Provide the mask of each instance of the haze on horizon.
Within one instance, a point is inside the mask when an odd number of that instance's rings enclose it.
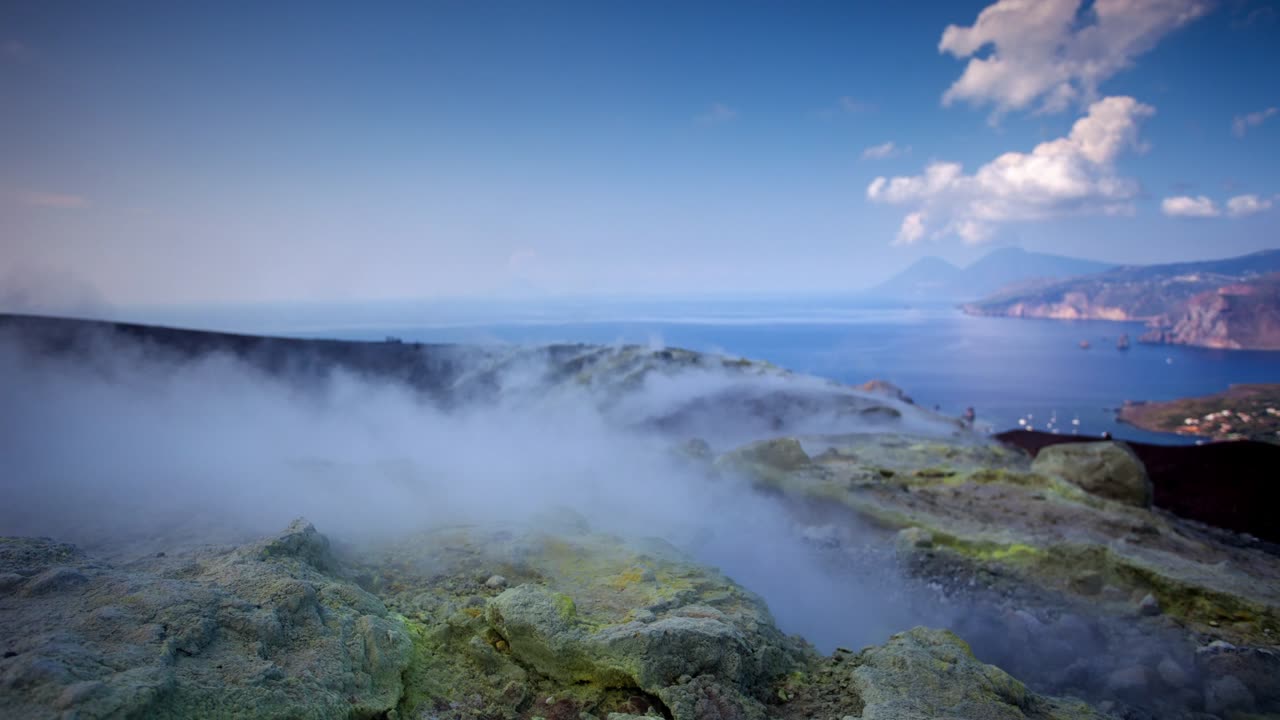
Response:
[[[841,292],[869,286],[926,254],[963,264],[1005,244],[1120,264],[1230,256],[1276,246],[1280,211],[1280,111],[1280,0],[1073,0],[899,3],[406,3],[380,6],[54,3],[19,0],[0,9],[0,312],[34,299],[47,306],[99,303],[118,306],[496,296]]]

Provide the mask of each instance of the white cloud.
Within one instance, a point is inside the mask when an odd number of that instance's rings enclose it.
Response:
[[[1188,196],[1177,196],[1164,198],[1161,205],[1163,213],[1172,217],[1195,217],[1202,218],[1219,216],[1221,213],[1214,201],[1204,195],[1194,197]]]
[[[736,110],[722,103],[713,103],[706,111],[700,114],[695,118],[699,123],[710,125],[727,123],[737,118],[738,114]]]
[[[1166,215],[1174,217],[1214,218],[1223,216],[1223,212],[1212,198],[1202,195],[1196,197],[1186,196],[1166,197],[1162,202],[1162,210]],[[1280,196],[1274,198],[1264,197],[1254,194],[1242,194],[1228,199],[1225,204],[1225,216],[1237,218],[1262,212],[1272,209]]]
[[[1040,219],[1083,213],[1119,214],[1132,212],[1132,201],[1139,189],[1136,182],[1116,175],[1114,161],[1127,148],[1142,149],[1137,132],[1139,120],[1154,114],[1154,109],[1129,97],[1108,97],[1091,105],[1088,114],[1075,122],[1068,136],[1039,144],[1029,153],[1007,152],[979,168],[973,175],[966,175],[960,163],[932,162],[921,175],[889,178],[879,176],[868,186],[867,195],[872,202],[912,206],[915,210],[904,219],[897,242],[915,242],[925,237],[958,236],[970,244],[987,240],[999,223]]]
[[[1254,194],[1245,194],[1230,198],[1227,202],[1227,213],[1233,217],[1240,217],[1270,210],[1274,205],[1275,200],[1271,198],[1264,198]]]
[[[997,113],[1025,108],[1039,101],[1042,112],[1059,112],[1079,102],[1090,102],[1096,97],[1099,84],[1130,65],[1134,58],[1155,46],[1161,37],[1208,12],[1211,0],[1096,0],[1081,14],[1082,0],[999,0],[982,11],[971,27],[947,26],[938,50],[969,61],[962,75],[943,95],[944,105],[960,100],[977,105],[994,104]],[[976,56],[989,44],[994,49],[984,57]]]
[[[898,155],[909,154],[911,150],[911,146],[898,146],[894,141],[888,141],[881,144],[870,146],[863,151],[862,156],[865,159],[885,159],[900,156]]]
[[[914,244],[923,238],[926,232],[925,223],[926,218],[925,213],[919,211],[908,214],[902,224],[897,237],[895,244],[908,245]]]
[[[1268,119],[1280,113],[1280,108],[1274,107],[1270,107],[1260,111],[1236,116],[1233,120],[1233,131],[1236,136],[1243,138],[1250,128],[1259,126]]]

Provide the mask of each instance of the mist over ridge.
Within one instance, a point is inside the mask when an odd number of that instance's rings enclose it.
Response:
[[[845,642],[872,642],[897,625],[900,612],[876,597],[879,591],[835,580],[808,548],[794,521],[774,502],[724,478],[716,479],[678,449],[687,438],[702,438],[717,452],[774,435],[895,430],[923,436],[960,434],[957,423],[895,400],[744,360],[645,347],[466,348],[393,342],[365,343],[263,339],[67,321],[64,326],[20,319],[0,325],[0,382],[9,410],[1,421],[10,460],[0,535],[49,535],[124,557],[184,543],[233,542],[271,532],[302,515],[341,542],[370,542],[442,526],[510,524],[569,510],[600,530],[634,538],[659,537],[713,564],[768,598],[786,628],[829,627],[838,605],[859,597],[864,611],[846,620]]]

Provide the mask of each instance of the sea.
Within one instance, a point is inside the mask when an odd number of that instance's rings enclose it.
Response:
[[[1280,382],[1280,353],[1224,350],[1138,343],[1142,323],[979,317],[967,315],[951,305],[906,305],[855,300],[796,299],[611,302],[602,301],[474,306],[398,306],[391,311],[363,310],[258,313],[277,321],[265,331],[292,336],[368,340],[398,339],[406,342],[543,344],[556,343],[629,344],[680,348],[767,361],[791,370],[856,384],[879,378],[901,387],[919,405],[957,416],[972,406],[979,422],[996,432],[1023,428],[1070,435],[1102,436],[1161,443],[1194,443],[1196,438],[1146,431],[1116,421],[1116,411],[1125,401],[1157,401],[1215,393],[1239,383]],[[229,315],[214,323],[224,329],[245,329]],[[1117,348],[1117,339],[1126,333],[1132,341],[1127,350]]]

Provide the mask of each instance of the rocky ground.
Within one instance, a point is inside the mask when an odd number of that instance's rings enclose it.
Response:
[[[897,531],[896,552],[905,571],[916,578],[917,588],[904,590],[902,602],[935,603],[924,610],[971,641],[980,657],[999,664],[1041,691],[1082,697],[1124,718],[1246,717],[1249,712],[1276,713],[1280,657],[1275,644],[1280,636],[1280,552],[1270,543],[1191,522],[1151,507],[1151,489],[1143,467],[1123,444],[1090,442],[1043,449],[1034,463],[1022,452],[995,446],[958,444],[884,435],[776,439],[746,446],[716,459],[717,466],[751,477],[755,485],[792,500],[797,516],[839,527],[831,508],[846,508],[851,516]],[[842,549],[853,561],[866,549],[855,546]]]
[[[897,568],[911,579],[888,586],[920,614],[949,629],[907,628],[881,645],[822,654],[805,640],[782,633],[761,598],[661,540],[612,537],[569,510],[517,526],[440,528],[388,542],[336,547],[303,520],[274,537],[234,547],[187,547],[109,563],[50,539],[7,538],[0,542],[0,708],[10,717],[621,718],[646,714],[680,718],[1252,718],[1280,712],[1280,656],[1276,650],[1279,558],[1273,548],[1152,510],[1143,469],[1122,445],[1103,443],[1062,446],[1032,463],[1019,452],[996,446],[877,435],[764,440],[718,456],[692,453],[708,482],[743,483],[743,492],[766,492],[785,505],[834,576]]]
[[[8,717],[507,718],[620,718],[649,714],[677,718],[853,717],[1100,718],[1083,702],[1039,696],[1001,670],[976,660],[965,643],[948,631],[917,628],[857,653],[842,649],[825,658],[803,641],[779,632],[762,600],[714,570],[699,566],[659,541],[635,545],[593,532],[572,516],[538,529],[451,528],[346,556],[303,520],[278,536],[237,548],[199,548],[112,566],[51,540],[9,538],[0,543],[0,615],[4,652],[0,665],[0,707]]]
[[[879,384],[856,390],[749,361],[665,349],[562,346],[535,349],[316,344],[131,328],[145,338],[143,353],[93,372],[118,382],[132,364],[176,363],[205,344],[308,390],[333,366],[404,383],[441,407],[502,403],[554,424],[563,402],[642,443],[609,448],[657,448],[680,485],[654,483],[652,491],[716,499],[683,519],[685,530],[734,531],[714,542],[659,532],[674,501],[643,505],[652,533],[590,511],[586,496],[564,495],[576,510],[518,512],[532,497],[486,497],[485,520],[434,521],[418,530],[328,539],[302,519],[267,538],[229,540],[210,501],[184,516],[164,510],[94,526],[63,525],[84,547],[42,537],[0,537],[0,718],[480,718],[568,720],[824,718],[1100,718],[1229,720],[1280,716],[1280,549],[1253,536],[1198,524],[1155,507],[1147,470],[1127,446],[1110,442],[1055,445],[1032,455],[977,435],[958,422],[916,408],[898,389]],[[8,369],[100,361],[93,348],[104,341],[121,353],[120,337],[90,341],[56,324],[33,360],[21,358]],[[22,492],[50,514],[74,506],[95,522],[131,512],[127,496],[107,514],[66,491],[43,496],[11,480],[6,493]],[[593,469],[599,482],[565,486],[585,495],[609,484],[638,454]],[[0,508],[0,527],[40,527],[29,504]],[[346,474],[368,483],[355,465],[312,463],[331,492]],[[858,648],[848,625],[866,616],[876,644]],[[410,482],[423,469],[410,460],[396,467],[396,483]],[[819,569],[801,584],[785,565],[804,562]],[[733,578],[719,569],[726,541],[734,546]],[[631,475],[631,500],[643,504],[646,479]],[[181,486],[168,481],[151,492],[177,494]],[[545,432],[532,437],[586,450]]]

